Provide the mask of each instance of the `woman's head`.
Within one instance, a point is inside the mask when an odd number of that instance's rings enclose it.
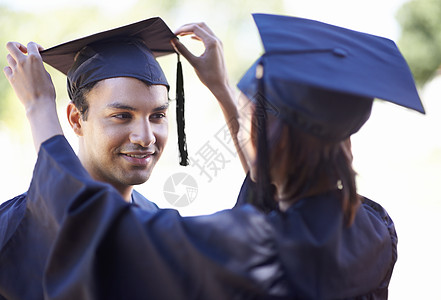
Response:
[[[242,128],[240,141],[247,140],[244,135],[249,134],[250,142],[242,146],[248,162],[251,177],[257,184],[258,192],[252,203],[265,211],[273,210],[277,206],[276,199],[280,209],[285,209],[299,199],[339,190],[346,219],[349,223],[353,220],[359,200],[356,190],[355,173],[352,167],[352,156],[349,139],[352,134],[358,131],[369,118],[373,102],[372,98],[281,80],[261,76],[254,85],[249,85],[241,90],[245,93],[240,96]],[[266,70],[260,65],[260,72]]]
[[[293,124],[280,117],[274,109],[268,109],[264,111],[242,94],[240,98],[241,112],[241,127],[239,140],[242,141],[242,148],[248,163],[251,177],[258,185],[259,191],[254,203],[264,210],[270,210],[274,208],[277,199],[279,207],[283,209],[301,198],[325,193],[334,190],[340,190],[342,197],[343,207],[348,221],[352,220],[358,204],[355,182],[355,173],[352,167],[352,156],[349,138],[339,141],[330,141],[316,136]],[[266,130],[261,130],[261,126],[265,126]],[[263,125],[261,119],[266,120]]]
[[[257,183],[258,191],[254,204],[266,211],[274,208],[274,196],[279,202],[279,208],[284,208],[301,198],[321,194],[338,189],[341,193],[345,212],[351,221],[358,202],[355,183],[355,173],[352,168],[352,154],[347,142],[351,134],[359,130],[369,117],[371,112],[373,99],[361,96],[324,89],[297,83],[289,83],[285,81],[261,77],[251,91],[250,86],[242,90],[251,98],[242,93],[240,99],[242,126],[241,140],[248,140],[242,136],[248,133],[251,141],[243,146],[252,178]]]

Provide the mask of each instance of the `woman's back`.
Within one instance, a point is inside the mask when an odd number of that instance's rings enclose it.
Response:
[[[287,211],[283,212],[278,211],[270,213],[268,217],[274,228],[277,255],[284,269],[289,288],[293,298],[306,299],[345,299],[350,298],[387,299],[388,287],[394,265],[397,259],[397,237],[393,222],[385,210],[378,204],[366,198],[363,199],[351,226],[347,226],[343,215],[340,191],[336,190],[325,194],[302,199],[291,205]],[[247,176],[239,197],[239,203],[243,203],[246,198],[254,187],[254,183]]]

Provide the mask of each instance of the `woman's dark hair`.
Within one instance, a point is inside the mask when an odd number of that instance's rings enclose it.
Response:
[[[87,120],[89,104],[86,98],[87,95],[99,81],[95,81],[87,84],[76,91],[72,98],[72,101],[75,106],[80,112],[82,116],[83,120]]]

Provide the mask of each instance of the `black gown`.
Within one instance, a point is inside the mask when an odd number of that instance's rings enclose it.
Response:
[[[368,199],[364,200],[351,227],[345,227],[337,191],[299,201],[284,213],[276,212],[264,215],[248,204],[206,216],[194,217],[182,217],[174,210],[161,210],[151,213],[127,204],[111,186],[92,180],[82,167],[64,137],[58,136],[45,142],[41,148],[33,179],[33,197],[42,199],[58,230],[46,270],[44,283],[47,299],[261,299],[278,298],[301,299],[386,299],[388,285],[396,258],[397,239],[392,220],[381,206]],[[245,181],[243,194],[250,185]]]
[[[0,205],[0,299],[10,299],[8,300],[21,299],[29,300],[36,299],[44,299],[42,279],[43,281],[43,274],[49,252],[53,242],[59,229],[59,225],[47,210],[46,204],[41,197],[27,196],[37,194],[32,189],[41,188],[36,185],[32,184],[28,193],[25,193],[5,202]],[[132,194],[132,203],[145,210],[152,211],[158,210],[158,207],[134,190]],[[38,176],[44,179],[45,175],[44,170],[38,169]],[[46,181],[45,185],[50,189],[51,181]]]

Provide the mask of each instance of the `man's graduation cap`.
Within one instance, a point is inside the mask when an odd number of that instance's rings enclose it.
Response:
[[[91,35],[56,46],[41,52],[43,61],[67,75],[69,97],[72,99],[78,90],[90,83],[109,78],[118,77],[132,77],[143,81],[150,85],[157,84],[165,85],[169,89],[168,83],[162,70],[155,57],[176,53],[169,40],[177,38],[161,18],[155,17],[121,27]],[[176,111],[178,127],[178,140],[181,159],[180,165],[188,165],[188,157],[185,139],[184,97],[182,67],[178,56],[176,99]]]
[[[293,17],[262,14],[254,14],[253,16],[262,40],[265,52],[245,74],[238,84],[239,89],[252,100],[256,100],[259,93],[264,102],[275,108],[282,118],[309,133],[324,139],[336,141],[345,139],[358,130],[369,117],[373,99],[378,98],[424,113],[424,109],[419,98],[412,75],[408,66],[394,42],[388,39],[343,28],[311,20]]]
[[[268,211],[276,208],[271,195],[268,148],[266,134],[266,123],[265,116],[268,111],[275,114],[286,122],[325,141],[336,142],[342,141],[360,129],[370,116],[373,99],[378,98],[424,113],[424,109],[419,98],[412,75],[407,64],[394,42],[387,39],[311,20],[293,17],[261,14],[253,15],[262,40],[265,52],[249,69],[238,84],[238,88],[256,104],[257,130],[257,161],[258,165],[257,180],[258,196],[252,203],[263,210]]]

